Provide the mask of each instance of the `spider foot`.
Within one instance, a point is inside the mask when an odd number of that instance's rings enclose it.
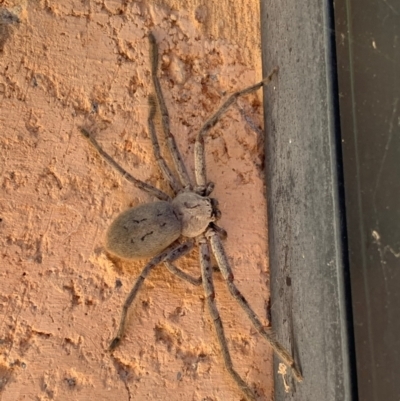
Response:
[[[80,126],[80,131],[83,136],[89,139],[90,138],[90,134],[85,128],[81,127]]]
[[[108,348],[109,351],[113,351],[120,343],[121,342],[121,338],[117,336],[117,337],[114,338],[111,342]]]

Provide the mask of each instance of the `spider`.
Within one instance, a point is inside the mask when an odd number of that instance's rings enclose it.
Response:
[[[89,141],[103,158],[130,182],[160,200],[134,207],[122,212],[111,224],[106,234],[105,247],[109,253],[126,260],[152,258],[143,269],[126,299],[123,306],[118,331],[108,347],[112,352],[121,342],[125,330],[127,311],[135,299],[149,273],[161,262],[174,274],[193,285],[203,285],[209,311],[212,318],[226,368],[247,399],[251,401],[255,400],[255,394],[237,372],[233,365],[219,312],[216,306],[210,254],[210,248],[231,294],[245,312],[256,329],[267,341],[284,363],[291,367],[294,376],[298,381],[302,381],[302,375],[290,353],[278,342],[272,330],[264,326],[234,283],[233,273],[221,241],[227,236],[226,231],[215,224],[221,215],[217,200],[210,197],[215,185],[207,180],[205,160],[204,138],[209,129],[213,127],[221,116],[237,98],[255,91],[270,82],[277,71],[276,67],[267,78],[252,86],[234,93],[226,100],[215,114],[205,122],[197,135],[195,145],[195,186],[191,183],[173,135],[170,130],[169,116],[157,74],[158,58],[158,48],[154,35],[149,34],[151,70],[156,96],[150,95],[148,123],[154,154],[161,172],[175,194],[173,198],[153,186],[135,178],[126,171],[109,155],[100,146],[87,130],[81,127],[81,132]],[[196,243],[199,247],[201,278],[193,277],[177,267],[173,263],[192,249]],[[161,112],[164,135],[179,179],[174,176],[161,154],[154,123],[157,102]]]

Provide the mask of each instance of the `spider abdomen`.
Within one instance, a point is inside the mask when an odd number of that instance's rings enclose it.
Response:
[[[155,256],[165,249],[177,239],[181,236],[182,225],[171,204],[166,201],[158,201],[152,203],[140,205],[127,210],[121,213],[111,224],[106,234],[106,249],[112,254],[124,259],[137,259]]]

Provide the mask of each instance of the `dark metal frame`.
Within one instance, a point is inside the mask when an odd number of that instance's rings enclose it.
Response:
[[[276,373],[275,400],[357,400],[368,401],[400,399],[398,376],[400,369],[400,43],[400,6],[396,1],[354,0],[324,0],[282,1],[261,0],[264,73],[279,65],[279,76],[274,85],[265,89],[266,160],[273,325],[280,338],[286,338],[303,371],[305,381],[298,385],[292,380],[290,393],[285,393],[280,376]]]

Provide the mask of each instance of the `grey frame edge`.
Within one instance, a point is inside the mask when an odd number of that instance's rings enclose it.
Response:
[[[275,66],[279,67],[279,74],[264,91],[266,143],[266,168],[270,271],[271,271],[272,325],[278,337],[291,350],[303,373],[304,381],[297,384],[288,372],[289,392],[285,392],[282,376],[277,373],[279,361],[275,358],[274,368],[275,380],[275,400],[333,401],[353,399],[348,335],[349,311],[346,296],[345,274],[347,261],[345,235],[339,185],[340,173],[335,98],[333,78],[333,58],[331,22],[332,7],[330,1],[306,0],[299,2],[261,0],[261,24],[263,67],[264,77]]]

